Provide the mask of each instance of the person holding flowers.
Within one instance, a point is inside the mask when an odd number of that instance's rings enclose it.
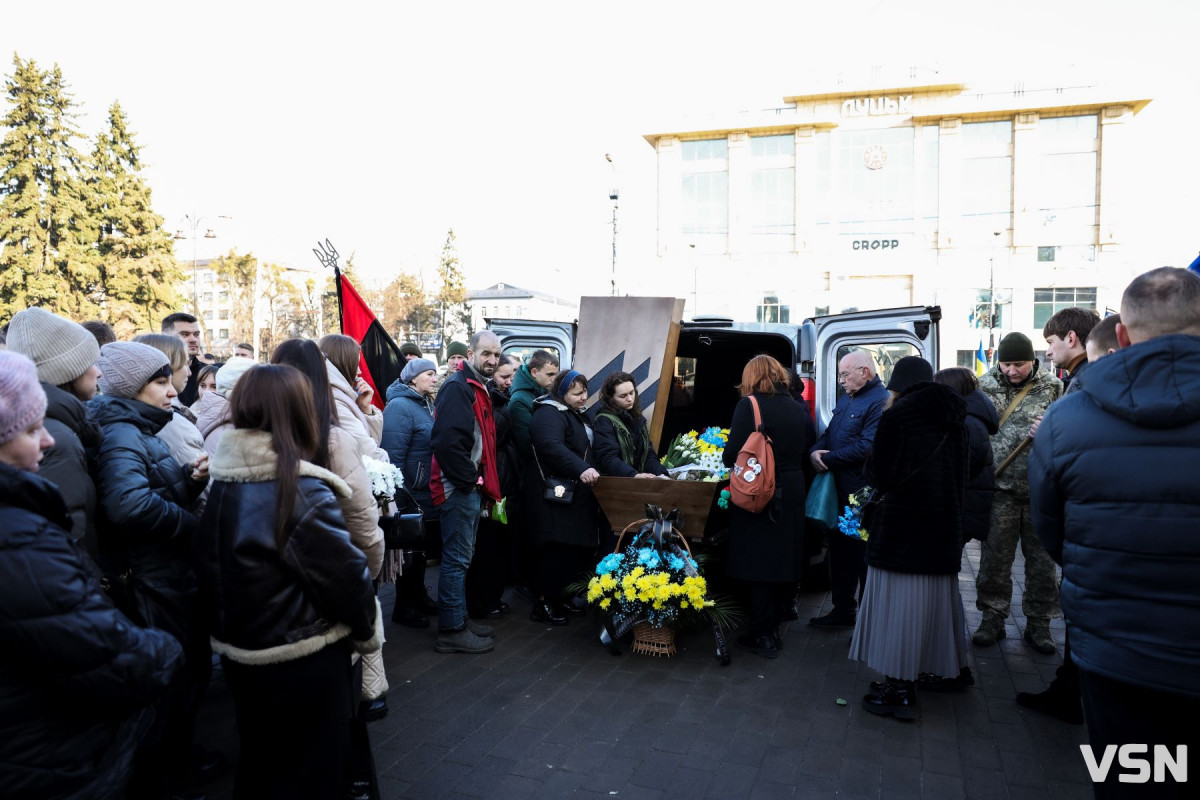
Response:
[[[801,572],[806,492],[805,465],[816,436],[808,409],[790,396],[787,372],[779,361],[766,354],[754,357],[745,365],[739,390],[742,396],[735,408],[723,456],[724,466],[732,467],[756,424],[750,396],[758,403],[765,434],[770,438],[775,460],[776,495],[762,512],[754,513],[730,504],[727,574],[745,584],[749,630],[737,639],[738,648],[769,658],[776,658],[783,641],[777,628],[785,611],[790,607]]]
[[[666,477],[666,472],[659,460],[651,443],[634,378],[627,372],[616,372],[604,380],[594,415],[595,461],[600,474],[607,476],[645,478]]]
[[[849,657],[863,662],[886,677],[874,683],[862,702],[865,711],[911,720],[917,716],[916,682],[927,688],[940,690],[964,688],[974,682],[967,664],[966,630],[957,577],[960,568],[963,506],[968,470],[968,439],[965,401],[955,389],[933,382],[933,369],[924,359],[912,355],[897,361],[887,388],[891,393],[890,406],[882,415],[866,470],[878,504],[876,513],[866,521],[868,574]]]

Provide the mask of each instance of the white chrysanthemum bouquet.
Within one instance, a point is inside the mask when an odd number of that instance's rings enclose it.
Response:
[[[363,456],[362,460],[370,482],[372,494],[379,505],[382,514],[386,515],[390,513],[390,505],[394,499],[396,490],[404,487],[404,480],[402,472],[398,467],[387,462],[367,456]]]

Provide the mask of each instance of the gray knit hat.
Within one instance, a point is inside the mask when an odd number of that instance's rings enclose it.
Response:
[[[45,393],[39,384],[36,369],[32,361],[22,354],[0,350],[0,445],[9,442],[45,413],[47,402]]]
[[[425,371],[432,370],[436,372],[437,368],[436,364],[431,360],[422,358],[418,358],[410,361],[406,364],[401,373],[400,379],[402,383],[409,384],[416,377]]]
[[[106,395],[128,398],[135,398],[145,385],[167,366],[169,372],[169,361],[166,355],[157,349],[144,344],[133,342],[114,342],[101,347],[98,364],[102,373],[99,383],[100,390]]]
[[[13,316],[9,329],[7,347],[28,357],[35,363],[39,380],[57,386],[72,382],[97,363],[100,349],[93,335],[80,325],[36,306],[22,311]]]

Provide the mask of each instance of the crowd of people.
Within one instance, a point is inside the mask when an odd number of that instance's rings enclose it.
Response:
[[[648,433],[633,375],[607,375],[590,410],[588,377],[540,349],[522,364],[487,330],[450,346],[444,378],[413,342],[403,344],[404,367],[379,404],[359,370],[360,346],[346,335],[283,342],[260,364],[250,354],[207,365],[196,318],[172,313],[157,333],[117,342],[111,331],[30,307],[12,317],[0,357],[0,629],[6,658],[0,668],[0,783],[16,797],[197,797],[203,782],[227,768],[224,757],[194,741],[196,717],[216,664],[233,694],[242,749],[235,778],[238,797],[338,796],[350,770],[353,724],[387,714],[380,584],[396,584],[392,621],[429,633],[439,654],[492,652],[508,586],[527,599],[532,622],[561,627],[586,610],[573,587],[612,536],[591,488],[602,475],[651,480],[667,477]],[[1058,311],[1043,328],[1048,357],[1063,379],[1039,362],[1030,339],[1015,331],[1001,340],[995,366],[983,376],[909,356],[892,365],[886,386],[872,352],[851,349],[837,363],[842,396],[819,437],[794,375],[771,355],[756,355],[744,367],[723,458],[730,467],[754,431],[766,433],[773,449],[775,493],[760,513],[731,506],[722,570],[741,587],[747,623],[736,644],[749,653],[777,659],[785,646],[782,623],[795,618],[811,484],[827,472],[840,507],[863,493],[861,537],[827,529],[833,608],[809,622],[816,629],[853,629],[849,655],[881,674],[861,702],[870,713],[913,719],[919,690],[960,692],[973,684],[969,647],[989,648],[1015,628],[1039,654],[1056,653],[1050,618],[1066,614],[1063,664],[1047,691],[1016,697],[1024,707],[1088,726],[1093,744],[1124,743],[1141,706],[1183,709],[1174,725],[1137,728],[1135,740],[1170,745],[1191,743],[1190,714],[1200,700],[1189,678],[1200,662],[1199,546],[1194,534],[1200,491],[1194,468],[1200,448],[1200,277],[1165,267],[1134,279],[1116,316],[1075,308]],[[404,488],[386,501],[423,518],[423,540],[395,542],[365,465],[372,459],[389,462],[403,474]],[[978,629],[969,633],[958,584],[966,543],[979,539]],[[1012,567],[1018,543],[1025,558],[1024,626],[1011,621]],[[436,601],[427,594],[425,569],[438,564]]]

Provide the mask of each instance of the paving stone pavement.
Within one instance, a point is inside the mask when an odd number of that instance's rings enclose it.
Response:
[[[388,622],[385,658],[390,685],[388,717],[369,726],[383,800],[447,798],[715,798],[978,798],[982,800],[1085,800],[1093,791],[1077,745],[1087,742],[1085,729],[1027,712],[1013,701],[1017,691],[1041,691],[1053,677],[1061,656],[1062,620],[1051,623],[1060,654],[1042,657],[1021,640],[1020,585],[1024,567],[1019,552],[1013,578],[1018,582],[1005,641],[971,652],[977,685],[959,694],[922,693],[920,720],[905,722],[870,715],[858,703],[876,674],[846,657],[852,631],[813,630],[806,621],[831,607],[827,592],[801,595],[801,619],[786,628],[781,656],[773,661],[734,650],[732,665],[719,666],[708,631],[691,631],[677,637],[678,655],[667,660],[626,653],[614,658],[597,643],[598,625],[576,617],[567,628],[551,628],[528,620],[528,604],[509,594],[512,613],[497,623],[496,650],[486,655],[437,655],[433,649],[434,630],[411,630]],[[217,674],[201,718],[198,740],[236,757],[237,741],[231,698]],[[968,546],[959,583],[972,631],[982,616],[974,608],[978,544]],[[207,787],[212,800],[232,797],[232,776]],[[391,613],[392,589],[380,590],[385,613]]]

